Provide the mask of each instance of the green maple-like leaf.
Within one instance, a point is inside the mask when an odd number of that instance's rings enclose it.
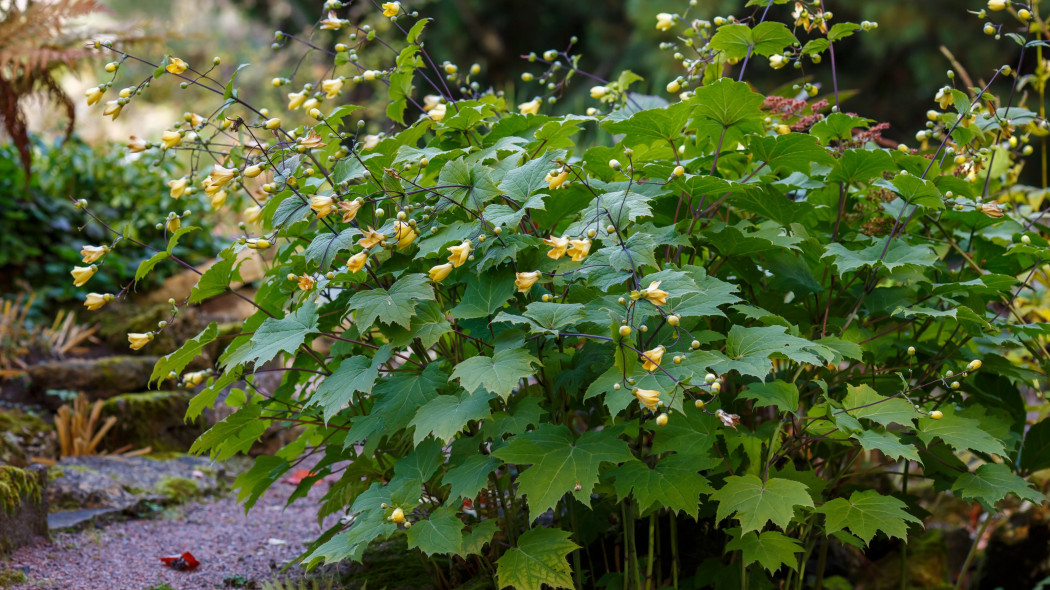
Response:
[[[917,462],[921,465],[922,461],[918,453],[918,449],[913,445],[902,442],[897,435],[884,429],[866,429],[850,435],[860,443],[861,447],[868,451],[877,450],[891,458],[901,459],[901,458]]]
[[[608,256],[609,263],[616,270],[641,270],[643,266],[649,266],[655,268],[659,268],[653,252],[659,246],[652,235],[642,232],[636,232],[627,239],[623,245],[617,244],[600,249],[598,253]]]
[[[727,478],[723,487],[712,494],[711,499],[718,501],[717,520],[720,521],[731,515],[735,515],[740,522],[743,531],[761,530],[769,520],[779,527],[784,528],[790,523],[795,505],[812,508],[814,504],[804,483],[780,478],[770,478],[765,483],[755,475],[748,474],[741,476],[731,476]]]
[[[910,427],[914,419],[920,416],[912,405],[900,397],[889,397],[883,396],[867,385],[849,386],[847,394],[842,403],[847,413],[856,418],[867,418],[883,426],[894,423]]]
[[[404,275],[388,289],[380,288],[357,292],[348,302],[348,307],[354,311],[358,330],[363,333],[378,319],[385,324],[397,323],[406,328],[411,327],[411,320],[416,314],[416,306],[417,302],[434,300],[434,292],[426,276],[421,274]]]
[[[920,520],[907,512],[905,503],[894,497],[880,494],[875,490],[855,491],[848,500],[844,498],[835,498],[823,504],[817,511],[825,515],[825,525],[828,535],[846,528],[867,545],[879,530],[891,538],[907,539],[907,521],[922,524]]]
[[[810,134],[818,138],[822,143],[827,144],[832,140],[843,141],[851,140],[853,136],[852,130],[856,128],[868,129],[873,121],[858,116],[841,113],[832,113],[822,120],[814,124],[810,129]],[[887,151],[883,149],[874,149],[870,150],[847,150],[845,151],[880,153],[888,157]],[[839,178],[832,180],[829,174],[829,181],[843,181]],[[886,170],[893,169],[892,164]],[[804,47],[803,52],[807,52]]]
[[[801,221],[811,215],[814,209],[813,205],[804,201],[793,200],[775,185],[767,185],[762,191],[754,190],[734,198],[734,205],[746,211],[757,214],[775,221],[784,227],[789,227],[794,223]]]
[[[165,379],[171,373],[181,373],[189,363],[200,354],[204,346],[215,340],[218,334],[218,325],[213,322],[194,338],[187,341],[177,350],[159,359],[155,365],[148,383]]]
[[[718,226],[716,230],[712,230],[704,237],[724,255],[729,256],[739,256],[771,251],[780,252],[786,249],[800,250],[798,245],[803,241],[801,237],[792,234],[775,222],[764,222],[761,227],[756,228],[747,222],[742,222],[734,226]]]
[[[825,148],[819,145],[816,138],[809,135],[798,133],[792,133],[786,135],[755,137],[750,144],[750,148],[756,160],[765,162],[775,172],[802,172],[808,174],[812,164],[830,165],[834,163],[834,159]]]
[[[350,248],[361,232],[355,228],[348,228],[337,234],[330,232],[318,234],[311,242],[305,253],[306,260],[317,261],[321,271],[328,271],[337,253]]]
[[[584,400],[604,394],[604,403],[612,416],[616,416],[626,408],[635,399],[628,388],[613,389],[615,385],[623,380],[623,369],[614,365],[600,375],[589,384],[584,396]]]
[[[451,485],[447,500],[454,501],[463,498],[473,498],[488,484],[488,476],[501,464],[499,460],[489,455],[470,455],[460,464],[449,469],[442,477],[442,485]]]
[[[406,427],[413,418],[420,407],[438,395],[438,388],[448,382],[448,374],[441,370],[440,363],[429,363],[421,374],[408,371],[400,371],[386,376],[375,385],[372,395],[374,403],[370,413],[366,416],[355,417],[350,431],[347,436],[347,445],[362,440],[374,433],[392,434]]]
[[[525,316],[531,319],[544,329],[548,331],[556,331],[564,327],[574,324],[582,319],[584,315],[583,311],[584,307],[582,304],[539,302],[532,302],[525,309]]]
[[[625,120],[605,122],[603,126],[612,134],[623,134],[627,143],[631,146],[646,143],[651,143],[658,140],[671,141],[677,140],[681,136],[682,130],[690,118],[692,110],[692,105],[686,102],[681,102],[662,108],[643,110],[635,113]]]
[[[834,353],[825,347],[811,341],[787,334],[784,326],[753,327],[749,329],[735,324],[727,336],[726,355],[731,359],[722,366],[717,367],[720,373],[735,369],[743,375],[751,375],[761,379],[772,369],[771,357],[776,355],[785,357],[797,362],[818,365],[825,364],[834,358]]]
[[[725,314],[718,308],[724,305],[736,303],[742,300],[735,293],[739,290],[738,286],[707,275],[703,273],[695,277],[696,288],[685,294],[674,305],[673,312],[683,317],[706,317],[710,316],[725,317]]]
[[[482,209],[485,203],[493,199],[500,194],[500,190],[491,177],[492,169],[478,163],[469,163],[464,159],[458,158],[450,161],[442,167],[437,183],[442,186],[455,187],[440,190],[442,194],[472,210],[476,211]],[[477,112],[473,109],[466,109],[460,106],[460,115],[470,115]],[[451,116],[449,122],[453,121]]]
[[[742,559],[745,564],[751,564],[757,562],[771,574],[775,572],[785,565],[793,570],[797,569],[797,562],[796,553],[802,553],[803,549],[799,542],[777,531],[765,531],[760,534],[754,531],[749,531],[730,541],[726,546],[727,551],[738,550],[742,552]]]
[[[579,439],[575,439],[567,427],[544,424],[532,432],[512,437],[507,445],[492,453],[504,462],[533,465],[521,473],[518,479],[519,491],[526,496],[533,520],[557,505],[563,495],[570,492],[583,504],[589,506],[591,493],[599,478],[599,468],[602,462],[618,463],[633,459],[626,443],[610,431],[587,431]]]
[[[458,379],[465,390],[472,392],[482,387],[506,400],[511,394],[521,379],[531,376],[535,372],[531,364],[539,362],[522,348],[512,348],[498,351],[492,357],[478,356],[467,359],[456,366],[450,379]]]
[[[531,426],[539,425],[541,419],[546,413],[542,406],[541,397],[530,395],[512,400],[506,411],[495,412],[492,416],[492,420],[483,425],[483,434],[501,441],[506,435],[514,435],[523,433]]]
[[[1036,471],[1050,467],[1050,419],[1045,419],[1031,427],[1025,435],[1024,442],[1019,459],[1021,468],[1027,471]]]
[[[527,212],[524,207],[516,208],[503,204],[490,204],[485,210],[483,216],[486,222],[495,227],[505,226],[513,228],[518,225]]]
[[[385,538],[397,531],[397,525],[387,520],[380,510],[372,510],[356,520],[349,530],[336,535],[326,542],[308,552],[303,559],[304,563],[311,565],[322,563],[335,563],[347,560],[360,562],[364,552],[370,543],[378,539]]]
[[[994,506],[1008,494],[1012,493],[1022,500],[1028,500],[1036,504],[1041,504],[1046,501],[1046,497],[1036,490],[1032,488],[1028,482],[1010,470],[1008,466],[995,463],[986,463],[977,468],[974,473],[967,473],[960,476],[951,489],[967,500],[978,500],[992,511]]]
[[[799,397],[798,386],[779,380],[766,383],[762,382],[748,384],[745,390],[740,394],[743,398],[756,400],[755,406],[759,407],[768,406],[775,406],[783,411],[794,412],[798,409]]]
[[[390,344],[396,347],[407,346],[413,339],[418,338],[425,348],[431,348],[443,335],[452,332],[451,326],[440,305],[432,301],[427,301],[417,307],[417,315],[412,318],[411,325],[407,330],[395,324],[391,326],[388,333],[390,337]]]
[[[680,511],[696,519],[699,510],[700,494],[708,494],[713,491],[707,479],[700,475],[696,459],[686,455],[673,455],[657,463],[656,469],[651,469],[639,460],[629,461],[615,468],[609,470],[602,476],[614,478],[614,488],[620,501],[624,501],[632,492],[642,513],[654,507],[659,508],[667,507],[676,512]]]
[[[909,204],[927,208],[944,209],[945,205],[940,191],[934,183],[910,174],[899,174],[890,181],[878,180],[873,184],[899,194],[904,201]]]
[[[460,552],[463,542],[463,533],[464,523],[457,517],[456,510],[451,507],[446,506],[435,509],[427,518],[415,521],[406,533],[408,548],[417,548],[429,556],[437,554],[456,554]]]
[[[825,246],[825,253],[822,258],[831,258],[837,270],[841,273],[847,273],[865,267],[882,266],[891,272],[903,266],[911,266],[928,267],[934,264],[938,259],[936,254],[928,245],[910,245],[899,239],[895,239],[891,244],[884,257],[880,258],[885,245],[881,240],[877,240],[869,246],[860,250],[851,250],[837,242],[832,243]]]
[[[543,528],[534,528],[522,534],[518,539],[517,546],[507,551],[497,562],[497,576],[500,589],[509,587],[515,590],[542,590],[544,585],[556,588],[572,588],[573,584],[571,568],[566,557],[579,547],[569,539],[570,533],[562,530]]]
[[[195,304],[209,298],[223,293],[228,289],[231,282],[240,280],[239,267],[237,260],[237,255],[232,246],[223,250],[219,253],[217,261],[202,274],[196,285],[192,288],[189,303]]]
[[[710,48],[725,52],[726,57],[730,59],[743,59],[750,52],[764,57],[783,52],[784,48],[797,42],[796,38],[783,23],[775,22],[761,22],[753,28],[747,25],[737,24],[720,26],[710,42]]]
[[[239,453],[246,453],[267,428],[266,420],[260,419],[263,410],[261,405],[249,404],[244,406],[223,420],[217,423],[199,437],[192,445],[189,452],[194,455],[209,451],[212,460],[223,461]]]
[[[534,195],[544,195],[549,192],[549,181],[545,180],[545,176],[554,166],[554,160],[564,156],[564,152],[556,150],[542,154],[538,157],[512,169],[507,171],[500,182],[500,188],[508,194],[506,195],[524,208]],[[542,209],[542,199],[536,198],[533,202]]]
[[[471,525],[471,530],[464,536],[461,551],[461,556],[480,554],[483,550],[485,545],[492,541],[495,534],[499,529],[499,524],[496,518],[490,518]]]
[[[222,361],[225,368],[246,363],[261,365],[275,358],[278,354],[295,352],[305,341],[307,335],[316,330],[318,315],[316,304],[312,300],[308,300],[297,309],[283,318],[268,318],[263,321],[250,340],[250,344],[241,347]]]
[[[447,443],[471,421],[485,418],[490,415],[489,401],[492,396],[483,390],[471,393],[463,389],[458,395],[441,395],[434,398],[419,409],[409,426],[415,427],[413,441],[416,446],[430,434]]]
[[[325,424],[353,399],[355,393],[370,394],[378,376],[380,366],[391,358],[390,348],[385,346],[378,350],[371,359],[365,356],[356,356],[343,360],[337,369],[322,381],[310,398],[309,405],[318,405],[322,407]]]
[[[471,277],[467,282],[466,291],[461,301],[452,311],[453,317],[460,319],[468,319],[488,317],[503,306],[513,295],[515,289],[514,284],[514,275],[501,274],[494,277],[488,274],[477,277]]]
[[[715,82],[696,89],[693,101],[697,106],[695,113],[698,117],[716,122],[724,127],[728,127],[745,123],[761,121],[762,113],[760,109],[764,99],[761,95],[753,91],[747,83],[734,81],[727,78],[721,78]]]
[[[714,415],[697,410],[692,403],[683,405],[684,416],[676,416],[666,425],[655,432],[653,442],[653,453],[660,453],[671,451],[684,455],[708,457],[723,426]],[[627,395],[634,397],[628,391]],[[628,389],[623,387],[620,391]]]
[[[431,439],[427,439],[415,448],[412,452],[398,460],[394,467],[395,478],[405,482],[413,482],[420,485],[428,481],[445,461],[442,443]],[[355,500],[355,510],[357,505]]]
[[[185,417],[186,420],[195,420],[202,412],[206,408],[213,407],[217,400],[220,393],[227,390],[225,389],[241,380],[242,369],[238,367],[227,371],[215,378],[210,380],[207,386],[200,391],[190,400]]]
[[[153,269],[160,262],[171,257],[172,252],[181,237],[186,234],[191,233],[200,229],[200,227],[193,226],[189,226],[176,230],[169,239],[166,250],[159,250],[154,255],[147,259],[142,261],[137,268],[134,278],[135,283],[146,277]]]
[[[942,413],[942,418],[937,420],[927,417],[921,418],[918,423],[918,437],[929,446],[934,439],[940,439],[957,451],[975,451],[1006,457],[1006,451],[1002,441],[995,438],[982,428],[978,420],[964,417],[956,413],[954,407],[944,406]]]
[[[881,178],[882,173],[894,169],[894,164],[892,159],[886,151],[881,149],[869,150],[852,149],[844,151],[830,173],[827,178],[829,182],[858,183],[864,183],[873,178]]]

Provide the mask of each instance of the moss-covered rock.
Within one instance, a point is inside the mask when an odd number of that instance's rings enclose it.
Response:
[[[212,467],[207,459],[185,455],[177,455],[167,460],[159,460],[142,457],[104,456],[69,457],[62,459],[58,465],[64,475],[53,480],[47,489],[50,505],[63,510],[114,508],[120,510],[131,510],[145,501],[166,504],[180,503],[193,498],[213,493],[220,489],[219,481],[225,474],[207,468]]]
[[[41,487],[37,476],[33,473],[24,469],[8,465],[1,465],[0,470],[0,507],[4,512],[11,513],[22,504],[23,499],[41,501]]]
[[[150,447],[154,452],[186,451],[207,427],[203,421],[185,422],[184,417],[193,392],[182,390],[120,394],[104,401],[102,416],[116,416],[117,422],[104,439],[104,445],[111,449],[130,445],[135,448]]]
[[[0,410],[0,464],[5,463],[20,467],[28,466],[32,458],[57,459],[57,441],[53,427],[38,416],[15,409],[10,410]]]
[[[132,332],[143,333],[157,330],[158,321],[170,321],[165,329],[156,334],[155,338],[144,351],[155,354],[166,354],[174,350],[187,340],[197,336],[213,319],[206,314],[201,313],[197,308],[183,308],[174,321],[171,321],[171,306],[167,304],[166,297],[162,303],[141,305],[127,304],[104,308],[105,313],[99,318],[101,327],[99,333],[106,344],[116,350],[128,350],[127,334]]]
[[[27,369],[32,391],[36,393],[42,405],[56,406],[57,400],[44,398],[44,393],[48,390],[69,390],[83,392],[91,399],[103,399],[124,393],[144,390],[148,388],[148,381],[158,356],[113,356],[94,359],[79,359],[48,362],[32,366]]]
[[[4,569],[0,571],[0,588],[12,588],[19,584],[23,584],[28,582],[28,579],[22,571],[13,569]]]
[[[48,538],[46,493],[47,479],[46,469],[40,466],[29,469],[23,469],[4,464],[0,469],[0,556],[13,549],[27,544],[40,537]]]
[[[197,481],[185,477],[169,476],[164,476],[154,489],[161,494],[171,503],[181,503],[201,495],[201,490]]]

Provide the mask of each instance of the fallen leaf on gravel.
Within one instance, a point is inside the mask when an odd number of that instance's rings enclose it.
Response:
[[[285,545],[287,542],[284,540],[276,538],[272,538],[268,539],[267,544],[272,546],[281,545]]]
[[[178,571],[191,570],[197,568],[200,564],[194,556],[190,552],[186,551],[180,555],[164,557],[159,558],[164,564]]]

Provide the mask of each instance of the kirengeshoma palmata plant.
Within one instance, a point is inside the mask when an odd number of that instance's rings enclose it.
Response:
[[[1024,58],[1045,34],[1018,11],[989,16],[996,31],[1021,43],[1018,65],[987,73],[988,83],[972,88],[950,75],[913,147],[888,142],[876,121],[841,112],[834,49],[877,24],[837,22],[821,3],[754,2],[745,16],[695,20],[689,14],[657,14],[656,29],[683,72],[656,97],[631,92],[641,79],[628,71],[612,82],[582,71],[575,45],[528,56],[536,95],[518,102],[484,85],[480,67],[435,62],[420,40],[429,21],[394,1],[351,21],[343,3],[328,1],[309,38],[277,32],[275,48],[305,47],[329,67],[321,79],[274,78],[287,104],[268,110],[240,100],[235,75],[216,62],[203,70],[172,55],[155,62],[120,52],[113,79],[97,88],[115,118],[154,82],[171,79],[216,101],[154,139],[132,143],[148,157],[187,151],[191,169],[170,183],[172,199],[208,199],[218,215],[242,220],[241,230],[173,311],[232,291],[257,307],[211,371],[182,374],[203,346],[220,337],[215,324],[157,363],[152,379],[202,386],[187,414],[193,418],[239,382],[237,410],[198,439],[192,450],[222,460],[247,450],[272,423],[298,424],[300,436],[275,454],[262,456],[235,483],[247,508],[292,468],[310,467],[292,498],[302,498],[320,477],[332,480],[318,514],[341,516],[303,555],[305,564],[360,559],[369,544],[403,532],[444,587],[452,568],[495,577],[500,587],[698,587],[776,583],[801,588],[824,575],[829,543],[861,550],[876,537],[906,539],[923,531],[918,491],[956,495],[992,511],[1008,496],[1043,502],[1024,477],[1050,465],[1047,421],[1025,430],[1025,392],[1046,374],[1046,326],[1018,313],[1018,293],[1045,284],[1044,261],[1050,254],[1038,202],[1015,202],[1017,175],[1031,147],[1046,137],[1046,119],[1021,106]],[[178,257],[180,238],[192,231],[174,211],[166,218],[167,244],[121,243],[151,250],[138,275]],[[743,81],[749,70],[797,68],[807,80],[765,97]],[[584,115],[547,113],[572,82],[583,76],[595,101]],[[259,257],[266,272],[251,298],[233,286],[248,257]],[[385,118],[370,121],[343,97],[386,92]],[[79,285],[105,266],[104,251],[73,272]],[[716,546],[703,563],[682,559],[701,539]],[[282,372],[280,385],[268,389],[255,382],[262,372]],[[147,71],[118,94],[111,89],[139,67]],[[132,348],[148,347],[155,333],[129,334]],[[583,128],[598,138],[592,146],[577,143]]]

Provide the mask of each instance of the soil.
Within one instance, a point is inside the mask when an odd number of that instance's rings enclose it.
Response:
[[[295,565],[285,572],[280,569],[291,563],[321,531],[316,519],[317,504],[323,494],[324,484],[315,487],[307,497],[284,507],[293,486],[280,482],[246,514],[243,507],[232,497],[188,503],[164,510],[153,519],[125,521],[76,533],[56,533],[50,543],[42,542],[16,550],[0,568],[24,572],[27,582],[10,587],[64,590],[146,590],[165,583],[175,590],[210,589],[228,587],[257,587],[277,579],[284,580],[301,576],[302,570]],[[160,557],[180,554],[188,550],[201,564],[194,571],[177,571],[162,564]],[[333,525],[335,517],[330,517],[324,525]]]

